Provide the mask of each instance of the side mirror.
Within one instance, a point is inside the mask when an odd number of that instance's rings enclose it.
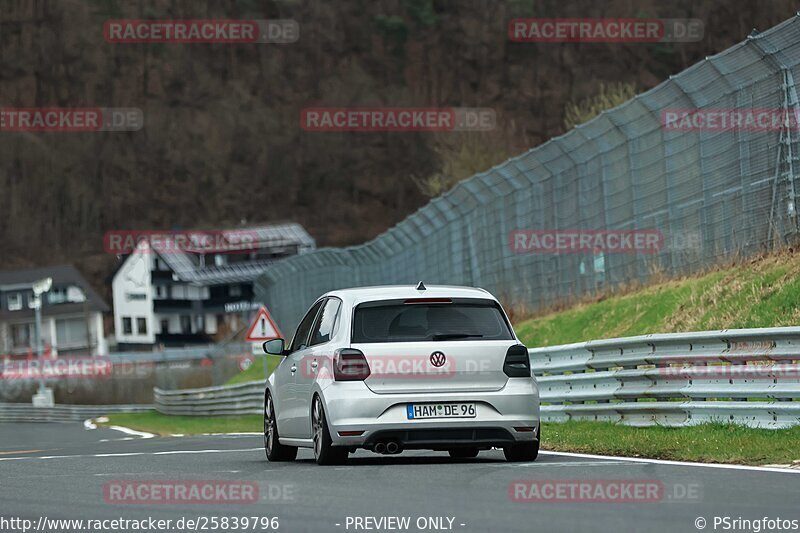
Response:
[[[286,355],[285,350],[285,340],[280,338],[269,340],[264,342],[262,346],[264,352],[269,355],[277,355],[282,356]]]

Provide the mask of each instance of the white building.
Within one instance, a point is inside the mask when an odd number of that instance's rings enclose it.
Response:
[[[78,271],[71,265],[57,266],[13,271],[0,272],[0,356],[14,356],[35,355],[37,351],[35,331],[35,315],[32,282],[49,277],[54,281],[50,291],[42,295],[42,334],[44,350],[55,355],[107,355],[108,351],[103,325],[103,313],[108,312],[109,308]]]
[[[280,258],[315,250],[315,242],[300,224],[290,223],[229,230],[238,235],[245,233],[255,237],[247,252],[208,253],[175,245],[176,236],[172,233],[141,241],[132,254],[126,256],[115,275],[112,283],[115,335],[119,350],[146,349],[155,345],[181,346],[219,341],[242,327],[242,312],[250,310],[259,303],[254,301],[253,282],[269,264]]]

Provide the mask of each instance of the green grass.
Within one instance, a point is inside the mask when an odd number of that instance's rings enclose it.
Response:
[[[141,413],[127,413],[113,414],[108,416],[109,421],[97,424],[103,426],[116,425],[160,435],[181,434],[188,435],[206,433],[222,433],[259,432],[263,431],[263,419],[261,415],[250,415],[234,417],[171,416],[162,414],[155,411],[150,411]]]
[[[741,426],[726,424],[711,424],[682,428],[647,427],[641,428],[598,422],[568,422],[564,423],[545,423],[542,430],[543,447],[549,450],[634,457],[642,457],[672,460],[756,465],[773,464],[789,464],[800,458],[800,449],[796,446],[800,439],[800,426],[782,430],[753,429]]]
[[[543,449],[606,455],[653,458],[674,460],[755,465],[774,464],[788,464],[800,458],[800,450],[796,446],[800,439],[800,426],[784,430],[762,430],[724,424],[709,424],[685,428],[671,428],[655,427],[639,428],[599,422],[543,423]],[[117,414],[108,416],[109,421],[100,425],[117,425],[161,435],[180,434],[262,432],[263,422],[261,415],[234,417],[200,417],[163,415],[155,411],[143,413]]]
[[[247,370],[243,371],[229,379],[226,383],[228,385],[265,379],[264,365],[266,360],[267,367],[270,375],[272,373],[279,363],[282,357],[278,356],[266,356],[262,355],[256,357],[252,365]]]
[[[655,284],[627,294],[607,297],[595,302],[581,304],[569,309],[517,322],[514,329],[528,347],[548,346],[597,339],[647,334],[739,328],[785,326],[797,324],[800,320],[800,256],[786,252],[719,270],[700,276]]]

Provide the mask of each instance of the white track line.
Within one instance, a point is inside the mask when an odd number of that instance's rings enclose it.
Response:
[[[229,453],[263,451],[262,447],[257,448],[239,449],[230,449],[222,450],[218,449],[196,450],[177,450],[171,451],[149,452],[108,453],[68,455],[40,456],[14,457],[0,457],[0,461],[13,460],[37,460],[75,458],[96,458],[119,457],[165,455],[195,454],[216,453]]]
[[[128,435],[139,437],[143,439],[148,439],[153,438],[157,435],[151,433],[138,431],[126,427],[113,425],[111,426],[106,426],[110,429],[114,430],[119,431]]]
[[[617,461],[654,464],[673,466],[677,466],[698,467],[720,469],[782,473],[800,474],[800,470],[787,468],[754,466],[729,464],[705,463],[666,460],[643,458],[633,458],[618,456],[609,456],[564,452],[540,451],[540,455],[549,455],[590,459],[603,459]]]
[[[104,426],[110,429],[124,433],[131,436],[146,439],[154,438],[156,435],[151,433],[138,431],[122,426],[112,425],[110,426]],[[93,430],[97,429],[97,425],[93,422],[100,419],[88,419],[83,422],[84,429],[89,430]],[[116,440],[134,440],[130,438],[124,438],[122,439],[103,439],[98,442],[110,442]],[[108,419],[101,416],[107,421]]]
[[[196,435],[205,436],[261,436],[264,434],[260,432],[232,432],[230,433],[202,433]],[[184,434],[180,436],[185,436]],[[189,435],[192,436],[194,435]]]

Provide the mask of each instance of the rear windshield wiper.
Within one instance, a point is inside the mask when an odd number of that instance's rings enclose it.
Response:
[[[484,336],[480,334],[458,333],[451,333],[449,334],[435,334],[431,337],[434,341],[443,340],[457,339],[464,338],[481,338]]]

